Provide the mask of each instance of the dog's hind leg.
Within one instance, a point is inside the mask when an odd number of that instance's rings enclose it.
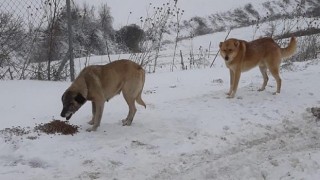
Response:
[[[272,75],[275,79],[277,84],[277,88],[276,92],[273,93],[274,95],[278,93],[280,93],[281,87],[281,83],[282,81],[279,74],[279,67],[275,67],[271,68],[271,66],[269,69]]]
[[[267,67],[264,65],[260,65],[259,68],[261,73],[263,77],[263,83],[260,89],[257,90],[259,91],[264,91],[269,79],[267,73]]]
[[[130,94],[129,96],[128,92],[123,92],[124,99],[125,99],[127,103],[129,108],[129,112],[126,118],[122,120],[123,126],[130,126],[132,123],[134,117],[137,110],[135,104],[135,98],[133,98]]]

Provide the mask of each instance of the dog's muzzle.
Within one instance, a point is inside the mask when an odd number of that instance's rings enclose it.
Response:
[[[227,56],[225,56],[225,60],[228,61],[229,59],[229,57]]]
[[[66,120],[69,120],[73,114],[73,113],[68,111],[66,108],[63,108],[63,109],[60,115],[62,117],[66,117]]]

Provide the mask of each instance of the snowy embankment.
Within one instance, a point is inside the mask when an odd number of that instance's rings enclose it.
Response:
[[[242,74],[236,99],[226,99],[225,93],[229,87],[229,74],[220,58],[215,64],[214,68],[165,73],[147,74],[144,92],[142,97],[147,104],[147,109],[137,105],[138,111],[131,127],[121,127],[121,121],[127,114],[127,105],[120,94],[106,104],[102,122],[97,132],[86,132],[91,112],[91,106],[88,102],[71,118],[70,123],[83,127],[75,136],[51,135],[42,134],[35,139],[29,138],[32,134],[11,137],[0,144],[0,179],[157,179],[311,179],[320,179],[320,128],[314,117],[305,109],[320,105],[319,60],[293,64],[290,71],[284,69],[281,74],[283,81],[282,92],[278,95],[271,95],[275,90],[275,83],[272,76],[265,92],[256,92],[263,81],[258,68]],[[62,108],[61,95],[70,84],[69,82],[11,81],[0,81],[0,98],[2,102],[0,106],[1,121],[0,129],[9,128],[13,126],[34,127],[36,123],[46,123],[54,119],[60,119],[59,114]],[[4,140],[4,133],[0,137]]]

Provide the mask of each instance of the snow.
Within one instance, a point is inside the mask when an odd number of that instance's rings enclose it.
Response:
[[[282,92],[278,95],[271,95],[275,88],[275,82],[271,79],[265,92],[257,92],[263,79],[256,69],[243,74],[236,99],[227,99],[224,93],[229,89],[228,72],[221,60],[217,61],[214,68],[210,68],[162,73],[147,74],[143,96],[148,108],[139,107],[132,127],[122,127],[120,120],[127,115],[127,107],[120,94],[106,104],[102,122],[97,132],[88,133],[84,130],[89,126],[86,122],[90,119],[91,107],[88,102],[71,118],[70,123],[83,127],[79,133],[72,136],[64,135],[41,135],[38,139],[32,140],[24,136],[14,137],[10,142],[0,144],[0,179],[7,179],[293,179],[320,179],[319,124],[306,109],[319,105],[319,60],[292,64],[294,71],[283,70],[281,75],[283,80]],[[62,108],[60,97],[65,89],[69,86],[70,82],[18,81],[0,81],[0,95],[1,103],[0,112],[2,117],[0,129],[16,126],[33,127],[37,124],[49,122],[53,119],[60,119],[59,114]]]
[[[80,132],[73,135],[51,135],[31,133],[23,136],[14,136],[5,143],[5,135],[0,133],[0,179],[30,180],[55,179],[129,179],[133,180],[150,179],[215,179],[219,180],[232,179],[250,180],[281,179],[304,179],[309,180],[320,179],[320,123],[310,112],[310,107],[320,107],[319,78],[320,59],[294,63],[281,71],[282,83],[281,94],[271,95],[275,90],[275,82],[271,75],[266,91],[257,92],[263,80],[257,67],[241,75],[238,91],[235,99],[227,99],[225,94],[229,88],[229,73],[219,55],[212,68],[203,68],[181,71],[177,68],[174,72],[169,72],[167,63],[155,73],[146,75],[146,81],[142,97],[148,108],[137,105],[138,110],[132,125],[124,128],[120,122],[127,114],[128,108],[121,94],[106,103],[101,125],[96,132],[86,132],[91,115],[91,106],[88,102],[70,119],[70,123],[81,127]],[[12,127],[33,127],[37,124],[50,122],[54,119],[61,119],[60,114],[62,109],[61,96],[71,82],[23,81],[0,81],[0,111],[1,117],[0,130]],[[213,52],[217,51],[219,42],[224,40],[226,32],[193,38],[194,48],[207,47],[211,40]],[[255,34],[251,27],[232,30],[229,36],[249,40],[258,37],[263,33],[263,29]],[[168,45],[162,53],[159,61],[168,63],[172,61],[172,45]],[[89,59],[90,64],[107,63],[107,57],[94,56]],[[178,46],[186,55],[190,47],[190,40],[183,40]],[[75,62],[78,68],[77,72],[84,67],[84,58],[78,58]],[[130,55],[114,55],[111,59],[125,58]],[[37,139],[29,139],[28,136],[37,136]]]

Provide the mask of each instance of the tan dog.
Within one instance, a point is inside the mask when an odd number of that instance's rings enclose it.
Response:
[[[61,116],[69,120],[71,117],[87,100],[92,101],[92,111],[93,117],[89,124],[94,125],[86,131],[96,131],[96,130],[100,124],[104,108],[104,103],[116,95],[122,93],[129,107],[129,112],[127,117],[122,121],[123,125],[130,126],[132,122],[136,112],[135,102],[145,107],[146,106],[141,97],[145,79],[145,72],[141,66],[129,60],[120,60],[104,65],[94,65],[84,68],[76,79],[64,93],[62,97],[63,107],[61,114]]]
[[[230,69],[230,89],[227,94],[229,99],[235,96],[237,89],[241,73],[249,70],[257,66],[259,66],[261,72],[263,77],[263,82],[262,86],[258,91],[263,91],[267,85],[268,79],[267,70],[268,68],[272,75],[275,79],[277,84],[277,91],[273,94],[280,93],[281,85],[281,79],[279,74],[280,68],[281,58],[288,57],[294,54],[297,45],[295,37],[292,37],[288,47],[284,48],[280,48],[278,44],[271,38],[263,38],[259,39],[249,42],[243,40],[233,39],[229,39],[223,42],[220,42],[220,55],[224,58],[226,66]]]

